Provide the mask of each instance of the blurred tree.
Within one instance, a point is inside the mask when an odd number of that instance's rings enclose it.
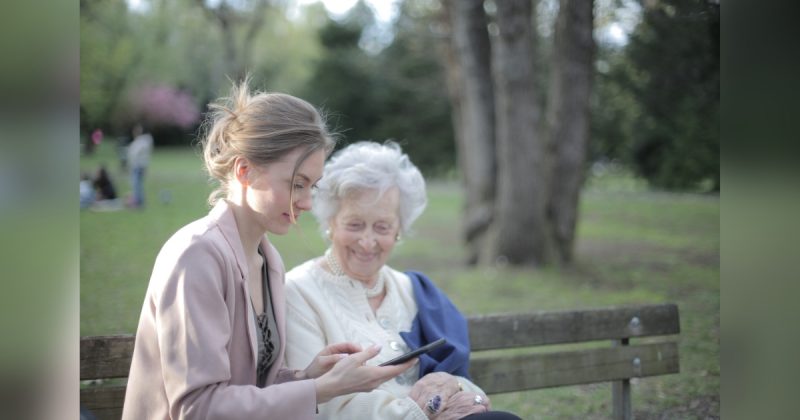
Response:
[[[562,263],[568,263],[572,261],[581,187],[584,183],[584,175],[590,139],[590,101],[594,74],[593,1],[581,0],[561,0],[555,28],[551,78],[546,121],[548,154],[552,162],[553,168],[545,177],[549,183],[549,190],[547,194],[547,217],[551,231],[548,236],[553,242],[555,257]]]
[[[235,80],[241,80],[251,67],[250,62],[254,40],[264,25],[269,4],[268,0],[239,0],[234,3],[227,0],[216,1],[212,3],[207,0],[195,0],[195,2],[218,28],[220,32],[224,54],[224,61],[227,67],[226,74]]]
[[[591,142],[589,162],[600,162],[605,163],[614,162],[628,166],[632,166],[631,159],[635,135],[634,126],[636,120],[640,118],[641,112],[639,105],[631,90],[627,86],[627,78],[630,71],[630,62],[625,55],[624,49],[618,47],[601,45],[597,52],[597,69],[591,103],[592,122],[591,127]]]
[[[699,181],[710,180],[714,190],[720,190],[719,160],[719,65],[720,3],[715,0],[660,0],[645,2],[642,21],[633,34],[626,52],[636,73],[630,75],[629,82],[644,114],[635,125],[637,136],[633,157],[637,170],[655,186],[672,189],[683,189],[696,186]]]
[[[254,42],[250,69],[255,83],[266,90],[284,92],[304,97],[303,93],[314,72],[315,63],[318,59],[322,50],[317,34],[319,29],[327,20],[327,13],[323,4],[317,3],[305,7],[300,15],[291,18],[287,17],[287,11],[279,7],[268,9],[265,26]]]
[[[630,166],[654,187],[681,190],[704,188],[718,192],[720,187],[719,154],[719,1],[657,0],[642,2],[643,11],[642,18],[624,48],[609,46],[600,50],[596,95],[594,99],[595,119],[592,130],[596,142],[592,153],[595,158],[617,160]]]
[[[81,4],[81,127],[105,127],[110,134],[128,136],[132,126],[141,116],[134,112],[137,105],[133,99],[142,98],[139,91],[149,85],[160,85],[189,97],[195,107],[197,103],[195,90],[198,86],[207,87],[211,78],[208,71],[213,43],[202,31],[195,29],[202,25],[201,15],[188,8],[186,2],[152,1],[147,11],[131,12],[124,0],[83,0]],[[171,136],[165,137],[153,132],[158,144],[168,143]],[[209,96],[207,90],[200,89],[201,96]],[[184,134],[180,136],[183,143],[188,136]],[[182,127],[180,131],[185,132],[190,128]]]
[[[453,128],[443,65],[436,57],[437,34],[434,29],[437,24],[437,16],[429,1],[408,0],[400,4],[399,13],[394,25],[394,37],[391,43],[376,56],[376,82],[374,86],[374,102],[379,105],[380,115],[371,139],[394,139],[402,144],[404,149],[425,174],[431,176],[443,174],[455,167],[455,146],[453,140]]]
[[[81,131],[87,133],[99,126],[107,132],[112,131],[110,122],[121,104],[128,79],[135,68],[135,64],[141,57],[140,51],[136,46],[136,40],[132,33],[132,27],[127,7],[123,0],[80,0],[80,57],[81,61],[80,86]]]
[[[189,98],[197,106],[202,106],[226,91],[236,77],[229,68],[222,33],[209,29],[209,16],[220,4],[208,11],[197,4],[197,0],[150,0],[146,9],[129,10],[124,0],[82,0],[81,6],[81,125],[85,131],[100,127],[110,134],[128,136],[131,126],[140,116],[136,111],[143,92],[154,86],[174,92],[185,99]],[[243,65],[247,65],[256,85],[262,89],[298,92],[311,75],[311,60],[319,51],[314,20],[318,18],[320,5],[307,7],[302,16],[289,20],[282,4],[266,8],[261,29],[247,41],[244,34],[254,25],[249,19],[230,18],[230,29],[236,41],[236,54],[243,54],[243,45],[251,49]],[[152,132],[157,144],[188,144],[193,141],[196,125],[165,124],[162,117],[161,122]],[[239,16],[255,4],[237,2],[232,14]]]
[[[192,97],[187,92],[175,89],[170,86],[160,85],[145,85],[136,90],[130,99],[132,115],[137,121],[144,124],[152,129],[159,126],[177,127],[185,130],[194,127],[199,121],[200,114],[197,105]]]
[[[222,84],[227,83],[225,63],[222,56],[223,47],[221,41],[214,31],[208,30],[208,21],[203,11],[196,7],[193,0],[151,0],[149,11],[135,13],[136,21],[135,35],[139,41],[142,52],[142,56],[130,81],[127,98],[135,98],[140,88],[155,85],[167,86],[190,94],[198,105],[203,104],[218,95],[218,90]]]
[[[546,217],[548,186],[546,143],[538,133],[541,111],[534,92],[532,4],[531,0],[507,0],[496,3],[496,22],[498,29],[495,46],[493,65],[497,147],[497,174],[496,197],[493,217],[484,251],[484,260],[491,261],[502,259],[514,264],[547,263],[550,253],[550,241]]]
[[[463,113],[470,90],[480,90],[488,75],[475,73],[474,50],[458,46],[464,39],[462,22],[476,22],[466,28],[475,32],[474,37],[482,37],[486,30],[479,16],[486,8],[495,15],[488,28],[493,31],[491,68],[494,101],[496,170],[495,194],[485,240],[479,258],[479,262],[540,265],[571,262],[580,189],[584,179],[583,172],[589,141],[589,106],[594,55],[593,22],[594,1],[561,0],[556,22],[551,67],[550,91],[547,97],[547,119],[541,119],[542,93],[535,91],[542,79],[535,71],[543,66],[533,64],[539,55],[533,23],[537,18],[531,0],[507,0],[494,2],[488,7],[476,1],[470,8],[463,2],[453,0],[444,2],[450,25],[450,43],[453,56],[446,61],[451,67],[449,73],[456,83],[450,83],[454,107],[461,114],[454,118],[459,136],[469,129]],[[460,145],[461,154],[476,154],[482,151]],[[477,83],[464,77],[467,72],[476,75]],[[468,170],[461,159],[462,172]],[[482,136],[484,146],[488,136]]]
[[[339,147],[358,140],[382,141],[392,139],[399,142],[414,161],[426,175],[442,173],[454,167],[454,151],[452,129],[442,66],[430,50],[436,35],[431,28],[436,17],[428,1],[407,1],[402,4],[395,24],[392,42],[380,51],[370,52],[364,49],[367,33],[390,28],[375,28],[376,21],[370,8],[363,2],[358,2],[345,17],[339,20],[330,19],[318,32],[323,51],[303,96],[316,105],[321,105],[328,112],[331,122],[343,135]]]
[[[358,46],[365,26],[371,22],[371,10],[362,2],[358,2],[345,18],[339,21],[328,18],[326,23],[319,31],[318,36],[323,50],[320,58],[315,64],[315,69],[303,95],[313,103],[324,108],[336,130],[341,132],[345,144],[352,141],[372,138],[372,129],[380,118],[379,110],[374,102],[374,93],[375,61]]]
[[[448,89],[453,109],[452,116],[462,181],[465,189],[465,201],[463,211],[463,234],[469,251],[468,264],[476,264],[484,244],[484,237],[492,219],[496,179],[494,93],[491,78],[491,48],[487,26],[487,18],[483,8],[483,0],[447,0],[443,13],[445,24],[449,27],[450,39],[445,45]]]

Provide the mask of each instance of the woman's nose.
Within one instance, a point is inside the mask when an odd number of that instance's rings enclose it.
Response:
[[[305,211],[310,211],[312,207],[312,199],[310,195],[307,195],[300,198],[295,202],[295,206],[298,210]]]
[[[377,244],[377,241],[374,235],[370,232],[366,232],[366,233],[362,235],[359,239],[359,245],[366,249],[370,249]]]

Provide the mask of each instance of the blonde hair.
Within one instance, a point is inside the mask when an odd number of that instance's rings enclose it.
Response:
[[[307,102],[291,95],[279,93],[250,92],[248,76],[241,83],[233,86],[229,95],[209,104],[210,110],[202,127],[204,134],[201,138],[205,167],[210,177],[219,182],[219,186],[209,195],[209,204],[213,205],[220,199],[228,195],[229,182],[233,179],[234,163],[237,157],[243,157],[257,166],[265,165],[280,159],[298,148],[305,148],[294,167],[293,178],[298,168],[308,156],[319,150],[324,150],[326,156],[334,149],[336,138],[327,128],[324,118],[316,108]]]

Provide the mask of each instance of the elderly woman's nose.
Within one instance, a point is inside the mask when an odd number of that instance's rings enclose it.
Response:
[[[367,248],[371,248],[375,245],[377,244],[377,239],[375,235],[371,232],[370,231],[366,231],[359,239],[359,243],[362,247]]]

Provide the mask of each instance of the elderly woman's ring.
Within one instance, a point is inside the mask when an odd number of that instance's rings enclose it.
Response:
[[[476,395],[474,399],[474,405],[482,405],[484,401],[482,396],[480,395]]]
[[[437,413],[440,408],[441,404],[441,398],[439,395],[435,395],[434,397],[428,400],[426,404],[426,408],[433,414]]]

